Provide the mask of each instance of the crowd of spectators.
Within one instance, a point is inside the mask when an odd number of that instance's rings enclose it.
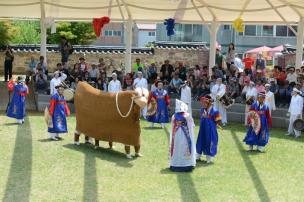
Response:
[[[225,59],[221,54],[221,50],[217,48],[215,65],[209,73],[209,67],[200,65],[190,66],[186,66],[183,61],[174,61],[165,60],[160,66],[156,63],[148,64],[143,64],[139,58],[135,59],[132,69],[132,73],[125,74],[123,70],[119,67],[107,66],[101,57],[98,62],[87,62],[84,57],[80,57],[78,62],[72,65],[65,63],[58,63],[56,69],[59,77],[64,74],[66,77],[64,82],[71,88],[76,89],[77,85],[79,81],[84,81],[103,91],[107,91],[109,82],[112,80],[112,73],[116,73],[117,79],[121,84],[123,90],[131,90],[133,81],[136,77],[138,71],[143,72],[143,77],[147,79],[150,88],[156,80],[160,79],[164,81],[165,87],[172,97],[179,96],[181,86],[186,80],[192,92],[192,97],[195,101],[201,96],[210,94],[210,90],[215,83],[217,78],[222,78],[226,87],[226,94],[240,102],[245,102],[246,87],[252,82],[257,92],[265,91],[265,84],[270,84],[270,91],[274,93],[277,105],[281,107],[287,106],[290,101],[292,88],[296,86],[299,90],[304,91],[304,85],[303,81],[304,67],[296,68],[291,66],[287,67],[275,66],[270,69],[266,69],[266,62],[263,58],[262,54],[258,54],[256,59],[247,56],[242,60],[238,58],[234,51],[234,45],[230,44],[227,57]],[[50,93],[48,82],[48,71],[42,55],[37,63],[33,57],[29,64],[29,71],[31,71],[34,79],[37,91],[44,93]]]

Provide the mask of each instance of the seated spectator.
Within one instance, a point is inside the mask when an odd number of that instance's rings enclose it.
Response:
[[[287,75],[286,80],[290,83],[288,84],[294,83],[294,85],[297,81],[297,75],[295,71],[295,67],[291,67],[287,68]]]
[[[42,68],[39,68],[37,71],[37,72],[35,76],[35,87],[39,94],[41,92],[44,93],[45,93],[47,89],[47,77],[43,72]]]
[[[97,79],[96,88],[98,89],[105,92],[107,91],[107,84],[105,80],[103,79],[105,78],[99,78]]]
[[[243,88],[241,94],[241,96],[244,102],[246,101],[246,95],[249,90],[249,89],[253,88],[250,86],[250,80],[245,80]]]
[[[148,82],[151,84],[154,82],[157,77],[157,68],[155,64],[156,63],[151,63],[151,65],[149,67],[147,72],[148,76]]]
[[[257,69],[254,76],[254,80],[255,82],[259,80],[263,83],[266,83],[267,79],[266,81],[266,78],[263,73],[261,69]]]
[[[160,72],[161,74],[160,79],[164,81],[166,80],[166,81],[170,82],[172,78],[172,76],[171,78],[173,71],[174,73],[174,69],[172,65],[170,64],[169,60],[165,60],[165,62],[161,67]]]
[[[39,61],[36,66],[36,69],[40,67],[40,69],[41,67],[43,71],[47,76],[48,72],[47,70],[46,63],[44,61],[44,57],[42,56],[40,56],[39,59]]]
[[[133,77],[131,73],[127,73],[124,79],[123,85],[123,89],[126,90],[132,90],[133,86]]]
[[[300,68],[296,68],[296,73],[298,77],[301,73],[301,69]]]
[[[188,79],[190,76],[194,76],[195,78],[195,74],[194,69],[192,66],[191,68],[188,69],[190,70],[188,70],[186,78]]]
[[[234,99],[239,96],[239,87],[237,82],[237,78],[236,77],[232,77],[232,79],[231,77],[227,86],[227,95],[230,97],[234,98]]]
[[[75,77],[74,81],[71,83],[71,88],[75,90],[76,90],[77,86],[79,81],[81,81],[81,78],[79,77]]]
[[[265,87],[261,80],[257,80],[256,83],[256,89],[258,94],[262,92],[265,92]]]
[[[99,77],[99,70],[97,68],[97,64],[96,62],[92,62],[91,67],[91,69],[87,72],[89,73],[89,77],[90,81],[95,82],[97,82],[97,78]]]
[[[257,58],[255,62],[255,65],[254,65],[256,69],[258,69],[262,70],[263,75],[265,74],[266,62],[264,58],[263,59],[263,55],[260,51],[260,53],[258,53]]]
[[[36,68],[36,66],[37,64],[33,56],[32,55],[29,63],[28,70],[26,72],[26,84],[28,84],[31,79],[29,78],[32,77],[33,74],[35,78]]]
[[[199,80],[200,76],[200,66],[199,65],[195,65],[194,72],[195,80]]]
[[[224,78],[224,76],[223,71],[216,66],[212,68],[213,75],[214,75],[216,79],[219,78],[225,79]]]
[[[89,75],[89,72],[85,72],[84,74],[84,78],[82,78],[82,81],[89,83],[91,82]]]
[[[276,83],[274,78],[270,78],[269,80],[270,84],[269,90],[276,95],[278,92],[279,87]]]
[[[80,65],[81,64],[78,63],[74,64],[74,66],[70,74],[70,81],[71,83],[74,82],[77,77],[81,77],[80,70]]]
[[[200,98],[200,97],[210,94],[210,86],[208,81],[204,79],[201,79],[197,87],[197,90],[195,98],[197,100],[201,99]],[[204,77],[206,77],[205,75]]]
[[[88,66],[86,62],[85,63],[85,58],[84,57],[80,57],[79,59],[80,69],[81,73],[87,72],[88,68]]]
[[[251,78],[244,73],[246,72],[241,72],[240,75],[239,80],[239,84],[241,87],[242,89],[244,87],[246,83],[249,84],[250,79]]]
[[[136,58],[135,63],[133,66],[133,75],[136,75],[138,71],[144,72],[143,73],[144,77],[145,76],[145,72],[146,72],[144,64],[142,64],[140,58]]]
[[[199,75],[201,79],[204,75],[205,76],[208,77],[209,73],[209,71],[208,66],[204,66],[200,68],[200,75]]]
[[[237,53],[235,55],[234,64],[238,71],[240,70],[244,70],[244,65],[242,61],[239,57]],[[231,65],[230,68],[231,70]]]
[[[185,66],[184,66],[183,62],[178,62],[178,67],[177,68],[179,71],[179,78],[183,81],[185,81],[187,78],[187,71]]]
[[[283,105],[288,105],[288,95],[287,93],[289,85],[289,83],[286,79],[286,81],[283,82],[285,83],[280,83],[279,85],[278,94],[277,98],[278,96],[277,103],[278,101],[278,106],[283,107],[285,106]]]
[[[179,90],[181,85],[183,82],[179,77],[179,74],[177,73],[175,73],[172,80],[171,80],[169,88],[169,92],[171,93],[175,93],[179,94]]]

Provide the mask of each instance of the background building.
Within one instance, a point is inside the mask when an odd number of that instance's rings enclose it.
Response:
[[[222,25],[219,29],[217,34],[217,38],[218,44],[222,45],[222,52],[226,52],[228,45],[232,42],[236,44],[236,52],[242,53],[250,49],[265,45],[266,46],[273,47],[285,44],[296,45],[296,39],[295,35],[287,26],[279,25],[246,25],[244,33],[238,33],[233,29],[231,25]],[[206,26],[202,25],[188,24],[178,24],[175,26],[176,34],[173,36],[168,37],[166,33],[166,27],[162,24],[157,24],[156,35],[156,41],[163,41],[186,42],[206,42],[207,46],[209,46],[210,36]],[[297,30],[296,25],[293,29]]]

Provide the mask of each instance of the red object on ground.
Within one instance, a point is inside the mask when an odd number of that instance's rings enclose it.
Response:
[[[93,25],[94,31],[97,37],[99,37],[101,34],[102,29],[104,26],[104,25],[109,23],[110,22],[110,18],[106,16],[99,18],[94,18],[93,21]]]

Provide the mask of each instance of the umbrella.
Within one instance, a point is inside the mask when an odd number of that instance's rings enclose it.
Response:
[[[254,53],[267,52],[271,51],[271,48],[266,46],[262,46],[262,47],[255,48],[251,50],[249,50],[245,53]]]

